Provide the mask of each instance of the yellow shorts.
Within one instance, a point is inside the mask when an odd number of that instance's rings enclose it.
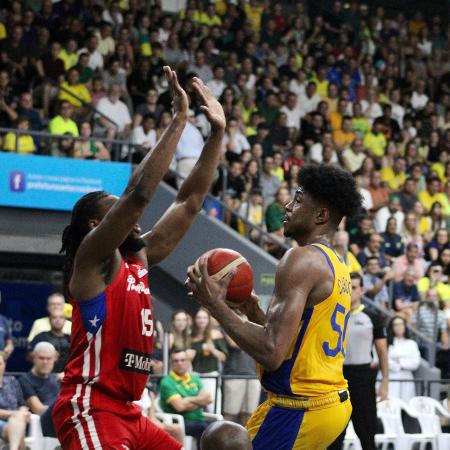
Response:
[[[251,437],[254,450],[324,450],[341,434],[350,419],[352,408],[347,392],[342,397],[337,392],[318,399],[300,400],[287,397],[276,396],[269,394],[269,399],[260,405],[255,411],[247,424],[247,429]]]

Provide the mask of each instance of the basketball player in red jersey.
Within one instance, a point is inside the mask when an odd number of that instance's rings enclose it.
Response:
[[[141,230],[137,223],[167,170],[188,117],[188,97],[180,86],[175,72],[165,66],[164,71],[172,93],[174,112],[171,122],[159,141],[138,166],[122,196],[118,198],[103,192],[89,193],[79,200],[73,209],[71,223],[64,231],[62,252],[66,254],[68,262],[68,288],[74,307],[70,359],[66,367],[60,396],[53,409],[53,420],[62,446],[65,450],[86,449],[140,449],[175,450],[183,446],[141,414],[141,409],[132,403],[140,398],[149,376],[153,339],[154,320],[147,276],[148,268],[164,259],[175,247],[187,231],[199,211],[214,176],[218,163],[225,124],[224,110],[201,80],[193,78],[193,86],[203,104],[202,108],[210,123],[212,131],[198,162],[181,187],[174,202],[150,232],[141,235]]]

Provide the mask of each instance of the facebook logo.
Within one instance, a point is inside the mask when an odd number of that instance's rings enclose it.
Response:
[[[25,177],[25,173],[23,172],[18,171],[14,171],[10,173],[10,190],[13,192],[22,192],[24,191],[26,186]]]

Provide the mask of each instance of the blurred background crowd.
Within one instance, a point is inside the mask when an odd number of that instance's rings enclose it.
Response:
[[[5,1],[0,8],[0,123],[2,151],[76,158],[139,162],[155,143],[170,121],[170,98],[162,70],[164,64],[173,66],[190,97],[190,116],[166,180],[176,187],[197,161],[209,130],[207,122],[192,91],[192,77],[200,77],[222,103],[227,117],[221,164],[204,209],[278,258],[292,245],[283,235],[284,208],[298,187],[298,172],[307,162],[338,165],[354,175],[365,203],[359,217],[342,223],[335,236],[334,246],[353,271],[363,274],[365,295],[382,310],[393,312],[429,339],[439,342],[437,363],[446,377],[450,377],[449,327],[450,323],[450,244],[450,31],[448,17],[419,9],[401,12],[358,2],[329,1],[329,8],[321,9],[305,1],[187,1],[180,11],[167,13],[162,8],[166,2],[135,0],[112,1],[94,0]],[[173,315],[169,345],[187,350],[195,372],[214,373],[225,366],[236,347],[212,322],[207,312],[201,310],[193,320],[183,311]],[[31,130],[60,135],[56,139],[26,133]],[[77,136],[94,137],[90,140],[75,140]],[[426,348],[421,348],[422,356],[428,357]],[[118,148],[112,140],[123,141]]]

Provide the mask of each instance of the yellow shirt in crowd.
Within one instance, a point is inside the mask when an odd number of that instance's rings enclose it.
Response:
[[[86,103],[91,103],[92,101],[91,95],[85,85],[81,83],[74,85],[70,85],[66,82],[62,82],[60,86],[66,90],[61,89],[58,97],[60,101],[61,100],[66,100],[75,107],[80,107],[84,104],[77,98],[79,98]],[[76,97],[69,94],[69,92],[73,93]],[[65,90],[70,91],[66,92]]]
[[[387,166],[382,169],[380,173],[382,181],[386,182],[392,190],[397,190],[395,191],[401,190],[406,180],[407,175],[403,172],[396,174],[391,166]]]
[[[433,195],[429,195],[431,194],[426,190],[418,193],[418,198],[421,203],[426,211],[428,212],[430,211],[433,204],[433,203],[438,202],[441,204],[442,208],[445,208],[446,204],[445,200],[445,194],[441,193],[437,193]]]
[[[36,149],[33,139],[30,135],[20,135],[18,141],[17,152],[21,154],[29,154],[33,153]],[[4,140],[3,149],[10,152],[16,152],[16,134],[12,132],[8,132],[5,136]]]

